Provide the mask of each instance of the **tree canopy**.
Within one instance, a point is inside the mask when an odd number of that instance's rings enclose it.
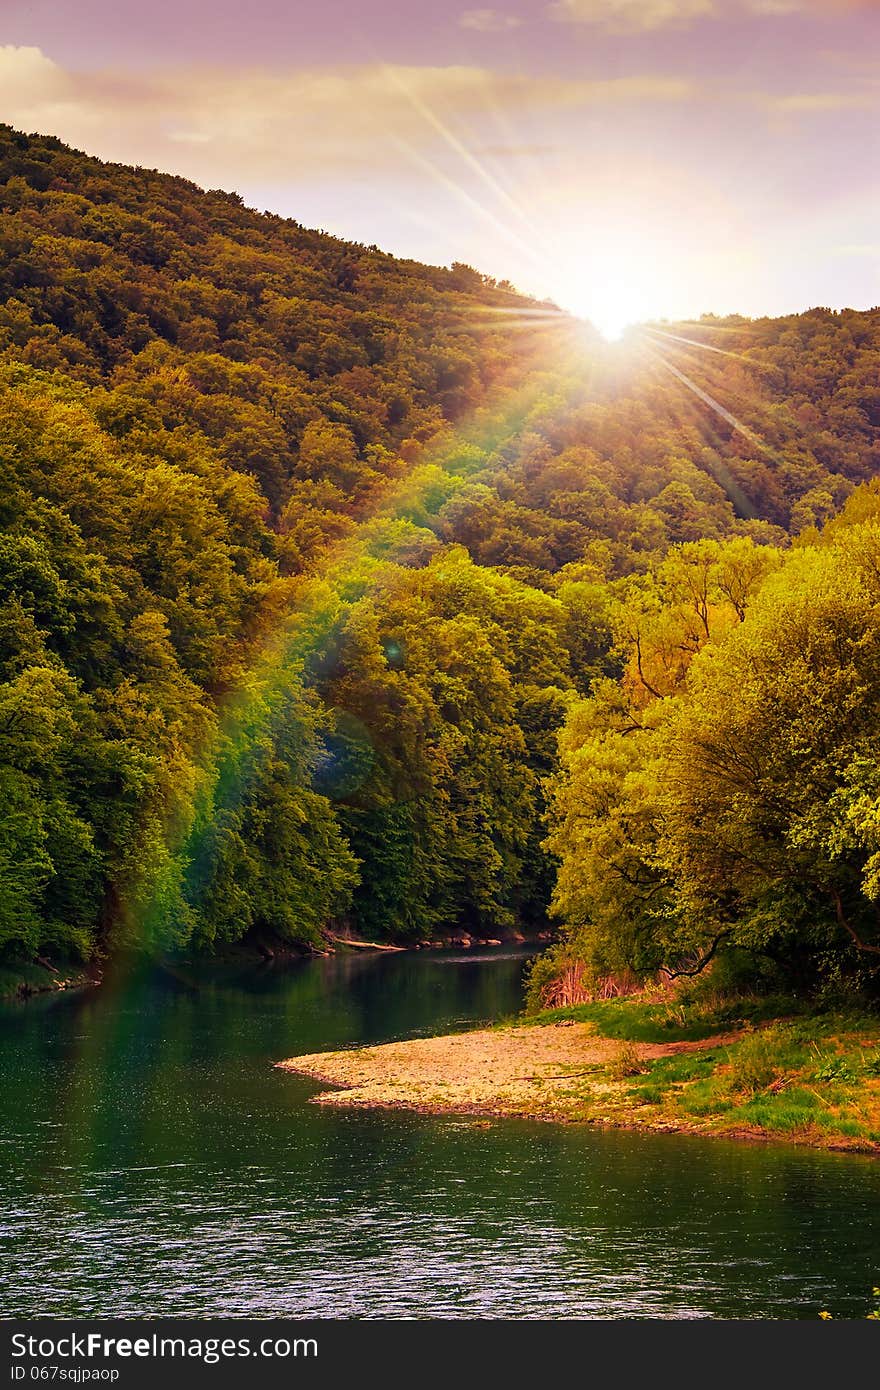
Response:
[[[407,942],[462,929],[489,936],[560,917],[564,944],[598,970],[689,970],[720,949],[762,952],[803,975],[879,964],[880,825],[876,763],[880,428],[880,312],[813,310],[780,320],[723,319],[647,330],[616,350],[579,323],[459,264],[430,268],[316,232],[167,174],[104,164],[53,139],[0,128],[0,949],[12,952],[210,949],[247,937],[317,947],[332,922]]]

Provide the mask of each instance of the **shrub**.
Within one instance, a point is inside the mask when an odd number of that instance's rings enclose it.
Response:
[[[752,1095],[768,1086],[779,1076],[778,1057],[778,1039],[774,1030],[769,1029],[747,1036],[731,1053],[731,1089],[746,1095]]]
[[[631,1043],[624,1043],[610,1063],[608,1068],[610,1076],[616,1080],[623,1080],[629,1077],[644,1074],[649,1068],[640,1055],[635,1045]]]

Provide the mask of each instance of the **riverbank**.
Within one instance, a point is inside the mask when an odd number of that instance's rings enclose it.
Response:
[[[880,1154],[880,1020],[863,1015],[834,1013],[773,1017],[771,1010],[780,1002],[743,999],[713,1007],[621,1000],[551,1012],[511,1025],[364,1048],[300,1055],[277,1064],[334,1087],[313,1098],[322,1105],[399,1107],[429,1112],[512,1117],[786,1142]]]
[[[36,994],[54,992],[96,983],[100,980],[100,974],[96,968],[88,968],[78,964],[63,964],[56,967],[34,962],[23,962],[0,966],[0,1002],[28,998]]]
[[[522,947],[540,951],[551,938],[551,932],[543,931],[527,936],[518,932],[510,934],[504,939],[479,937],[458,933],[446,937],[403,944],[362,940],[347,934],[327,934],[321,947],[300,944],[246,940],[228,945],[211,954],[164,958],[156,957],[156,963],[174,970],[181,968],[209,971],[214,968],[243,967],[282,967],[311,959],[336,955],[394,954],[428,951],[466,951],[475,953],[485,948]],[[101,983],[103,971],[99,962],[77,963],[26,961],[0,965],[0,1003],[26,999],[34,995]]]

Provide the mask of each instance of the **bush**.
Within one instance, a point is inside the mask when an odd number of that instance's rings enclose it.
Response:
[[[731,1053],[731,1089],[746,1095],[752,1095],[770,1085],[780,1074],[778,1063],[779,1040],[774,1029],[767,1029],[747,1036]]]
[[[649,1068],[640,1055],[636,1046],[630,1042],[625,1042],[620,1048],[616,1056],[608,1065],[608,1071],[613,1080],[621,1080],[647,1072]]]

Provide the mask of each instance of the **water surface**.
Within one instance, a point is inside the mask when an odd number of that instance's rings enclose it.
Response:
[[[874,1159],[725,1141],[540,1124],[326,1108],[308,1104],[316,1083],[272,1069],[271,1062],[298,1052],[401,1038],[498,1018],[519,1010],[524,955],[504,948],[474,956],[449,953],[347,956],[276,967],[126,978],[91,990],[0,1008],[0,1314],[65,1316],[608,1317],[814,1317],[825,1307],[838,1316],[863,1316],[880,1275],[880,1165]]]

